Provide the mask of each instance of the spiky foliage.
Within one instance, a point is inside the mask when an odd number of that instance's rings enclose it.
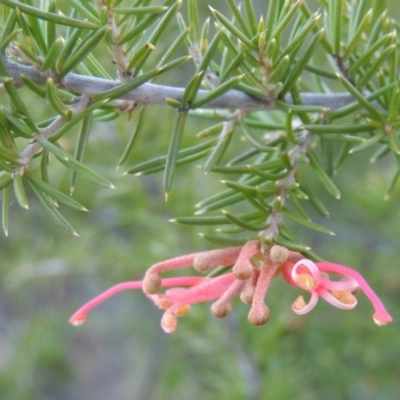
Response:
[[[117,165],[125,165],[134,146],[145,146],[147,142],[138,136],[146,122],[145,108],[152,104],[176,109],[175,123],[165,128],[171,139],[164,155],[126,168],[126,173],[139,175],[163,171],[165,197],[173,187],[174,172],[179,165],[197,162],[207,174],[221,174],[224,190],[198,203],[196,216],[176,217],[178,223],[216,226],[216,235],[202,235],[209,241],[224,245],[237,245],[258,237],[267,245],[276,243],[315,258],[305,240],[298,241],[285,223],[290,220],[317,231],[332,234],[330,230],[312,221],[307,203],[320,215],[328,217],[328,210],[310,188],[309,181],[316,176],[329,194],[338,199],[341,195],[332,178],[347,156],[371,147],[376,149],[372,161],[387,155],[393,159],[396,170],[387,193],[389,195],[400,175],[399,112],[400,98],[398,23],[389,18],[386,1],[320,0],[320,8],[314,13],[306,0],[272,0],[261,16],[251,0],[216,2],[221,9],[208,8],[209,17],[202,20],[198,8],[204,3],[188,0],[184,14],[179,13],[182,1],[166,0],[162,2],[106,0],[87,2],[68,0],[61,5],[55,1],[1,0],[0,64],[2,104],[0,110],[0,186],[3,191],[3,230],[8,233],[8,208],[13,191],[20,207],[29,208],[26,188],[30,187],[51,217],[71,232],[76,233],[57,208],[57,201],[82,211],[86,208],[71,196],[80,176],[107,187],[114,185],[82,162],[94,120],[109,121],[128,113],[137,123]],[[193,116],[210,121],[207,129],[197,132],[198,143],[184,149],[181,144],[186,122]],[[57,189],[49,178],[49,170],[60,161],[71,173],[70,196]],[[21,94],[22,87],[48,105],[51,115],[44,121],[38,119]],[[191,76],[182,87],[165,86],[169,76],[178,75],[189,62],[194,64]],[[97,54],[109,53],[115,68],[112,72],[98,61]],[[157,44],[168,29],[169,48],[156,52]],[[73,153],[70,149],[72,132],[78,132]],[[173,37],[168,26],[179,25]]]

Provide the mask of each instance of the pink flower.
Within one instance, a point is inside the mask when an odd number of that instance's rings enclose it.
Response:
[[[310,301],[306,303],[303,297],[299,296],[292,306],[293,311],[299,314],[305,314],[313,309],[321,297],[336,307],[347,310],[354,308],[358,302],[352,293],[356,290],[362,290],[370,300],[375,308],[374,321],[380,325],[390,323],[392,319],[377,296],[359,273],[349,268],[328,262],[316,263],[304,258],[300,253],[292,252],[281,246],[275,246],[262,250],[260,241],[252,240],[241,246],[189,254],[160,262],[148,269],[143,280],[126,282],[114,286],[84,305],[72,315],[69,322],[75,325],[81,325],[86,319],[89,311],[118,292],[131,289],[143,289],[144,293],[160,308],[165,310],[161,322],[162,329],[169,334],[176,330],[178,318],[189,312],[191,304],[213,301],[211,308],[212,313],[219,318],[225,317],[231,312],[233,299],[240,294],[241,301],[250,307],[248,318],[250,323],[257,326],[267,323],[271,312],[264,300],[273,279],[281,273],[286,281],[295,286],[311,293]],[[173,270],[194,267],[198,272],[208,273],[221,266],[232,267],[232,272],[213,277],[201,277],[193,276],[162,279],[162,274]],[[341,279],[335,281],[329,279],[328,272],[338,275]],[[160,288],[170,288],[163,293],[159,293]]]
[[[307,313],[315,307],[320,296],[335,307],[346,310],[352,309],[357,305],[357,301],[352,292],[359,289],[363,291],[371,302],[375,309],[373,317],[375,323],[379,325],[384,325],[392,322],[392,318],[386,310],[379,298],[373,291],[363,277],[356,271],[350,268],[337,264],[326,262],[315,263],[307,259],[303,259],[293,264],[285,263],[282,270],[283,276],[289,283],[311,293],[311,298],[307,304],[302,296],[299,296],[292,305],[292,310],[296,313],[300,315]],[[332,281],[326,277],[327,273],[331,273],[341,276],[341,281]]]
[[[132,281],[119,284],[111,288],[84,305],[72,315],[69,322],[75,325],[79,325],[85,322],[89,311],[118,292],[131,289],[143,289],[148,298],[165,311],[161,321],[162,329],[168,333],[175,331],[177,324],[177,319],[188,312],[191,304],[203,302],[214,301],[211,307],[212,314],[220,318],[228,316],[232,309],[231,302],[239,293],[243,303],[251,305],[248,320],[255,325],[260,325],[266,323],[269,317],[269,310],[263,301],[271,281],[275,276],[281,264],[287,258],[288,250],[275,248],[279,251],[271,252],[271,257],[262,262],[259,241],[251,241],[242,246],[190,254],[164,261],[153,265],[146,273],[143,281]],[[186,268],[192,266],[200,272],[209,272],[220,266],[232,266],[233,272],[210,278],[194,277],[195,276],[162,279],[161,274],[172,270]],[[172,287],[163,294],[157,292],[161,288]]]

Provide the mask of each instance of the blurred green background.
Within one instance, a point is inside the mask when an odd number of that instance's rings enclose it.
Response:
[[[400,229],[399,187],[387,202],[383,198],[394,168],[388,158],[370,166],[367,153],[353,155],[346,160],[336,177],[336,183],[343,193],[340,201],[332,200],[311,177],[311,185],[332,212],[330,220],[313,219],[336,231],[335,238],[297,229],[298,236],[323,258],[357,268],[381,297],[394,319],[391,325],[379,328],[372,322],[372,307],[362,294],[358,295],[359,304],[354,311],[342,312],[322,302],[307,316],[296,316],[289,308],[299,292],[278,279],[274,281],[266,298],[272,315],[267,325],[255,328],[247,323],[247,307],[236,300],[233,314],[222,321],[213,317],[207,304],[196,305],[179,323],[176,333],[167,336],[158,324],[162,313],[139,291],[122,293],[92,312],[84,325],[78,329],[67,323],[69,316],[83,303],[112,285],[125,280],[141,279],[145,271],[152,263],[189,252],[214,248],[196,235],[201,229],[169,223],[168,218],[193,214],[194,204],[209,194],[222,189],[221,176],[205,176],[202,171],[191,166],[178,168],[169,202],[165,203],[162,191],[162,174],[139,177],[125,176],[115,168],[132,126],[123,115],[118,121],[94,124],[85,160],[87,164],[114,182],[117,190],[101,189],[83,179],[78,184],[75,198],[90,209],[90,213],[79,213],[65,208],[61,210],[79,233],[79,238],[72,236],[50,221],[34,195],[30,197],[31,210],[23,210],[14,202],[11,207],[10,238],[0,237],[2,279],[0,283],[0,399],[20,400],[131,399],[135,400],[196,399],[300,399],[394,400],[399,398],[400,388],[399,292],[400,288],[399,247]],[[175,115],[173,110],[150,107],[141,141],[126,165],[165,153]],[[52,178],[63,191],[68,192],[69,174],[60,164],[55,164]],[[194,143],[196,133],[204,122],[191,118],[185,132],[185,146]],[[45,117],[48,110],[34,98],[30,106]],[[170,74],[167,83],[179,86],[181,78]],[[72,132],[63,145],[72,147],[77,133]]]

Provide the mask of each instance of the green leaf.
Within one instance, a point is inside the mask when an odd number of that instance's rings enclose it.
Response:
[[[150,27],[155,20],[159,18],[161,14],[159,13],[150,13],[152,14],[148,14],[144,17],[140,18],[136,24],[131,28],[128,31],[124,36],[123,34],[118,42],[119,46],[120,45],[127,43],[134,39],[138,36],[141,37],[143,33],[146,29]],[[127,47],[127,51],[130,47],[129,45]]]
[[[205,70],[204,70],[197,73],[192,77],[188,83],[182,96],[181,105],[182,108],[189,108],[187,107],[191,105],[190,104],[195,98],[200,87],[203,78],[205,73]]]
[[[327,174],[320,163],[317,157],[312,150],[308,150],[306,154],[310,161],[310,163],[317,176],[318,176],[321,182],[327,191],[329,193],[334,197],[337,199],[340,199],[340,192],[329,176]]]
[[[219,97],[231,89],[232,89],[243,79],[244,75],[241,75],[234,77],[216,87],[215,89],[211,90],[205,95],[199,98],[196,98],[191,104],[191,108],[194,109],[200,107],[209,102]]]
[[[98,13],[93,13],[92,11],[85,7],[86,3],[85,1],[77,2],[79,1],[73,0],[67,0],[68,3],[77,11],[84,17],[94,24],[98,26],[101,24]],[[117,13],[118,8],[114,8],[112,12]]]
[[[341,45],[342,29],[341,25],[342,25],[343,14],[342,13],[342,0],[330,0],[328,3],[329,5],[330,27],[333,44],[334,54],[339,55],[341,50],[340,45]]]
[[[12,176],[9,172],[3,171],[1,171],[0,174],[0,190],[2,190],[9,186],[13,180]]]
[[[194,102],[201,84],[204,76],[215,52],[217,48],[221,38],[223,34],[223,30],[219,30],[207,48],[197,69],[198,72],[196,74],[189,82],[182,97],[182,106],[186,108],[186,103],[190,103]],[[197,102],[201,104],[201,99]]]
[[[47,47],[50,48],[55,41],[56,39],[56,24],[52,21],[47,21],[46,23],[46,27],[45,31],[46,35]],[[55,14],[57,13],[57,7],[56,0],[49,0],[48,3],[48,12]]]
[[[248,166],[249,171],[254,173],[263,178],[269,181],[277,181],[284,178],[289,174],[290,170],[284,169],[283,171],[275,173],[266,172],[254,166]]]
[[[159,74],[164,71],[163,67],[159,68],[156,68],[137,77],[124,84],[118,86],[112,89],[110,89],[104,92],[92,95],[92,100],[95,102],[106,99],[110,100],[118,98],[131,91],[135,89]]]
[[[30,184],[36,187],[40,191],[44,192],[49,196],[72,208],[76,209],[80,211],[88,211],[84,206],[69,196],[54,188],[54,187],[42,180],[37,178],[30,170],[25,171],[25,175]]]
[[[292,63],[290,58],[287,54],[278,63],[274,63],[273,68],[273,70],[269,78],[269,83],[274,83],[283,81]]]
[[[84,29],[98,29],[98,25],[93,24],[85,21],[73,19],[63,15],[50,13],[39,9],[16,1],[6,0],[0,0],[0,3],[4,4],[11,7],[21,10],[22,12],[47,21],[52,21],[57,24]]]
[[[197,208],[202,208],[206,206],[210,205],[225,199],[230,196],[234,194],[235,194],[235,190],[229,189],[216,194],[209,197],[201,201],[194,206]],[[250,184],[253,183],[259,183],[261,179],[257,177],[257,179],[252,178],[245,182]]]
[[[28,22],[29,26],[30,34],[32,39],[35,43],[39,50],[42,54],[46,54],[48,49],[47,48],[46,42],[43,35],[43,30],[41,26],[40,25],[40,21],[37,17],[27,14],[25,16]]]
[[[10,44],[22,31],[21,29],[17,29],[4,38],[5,39],[0,38],[0,51],[2,54],[5,50]]]
[[[48,69],[52,69],[53,70],[56,68],[57,60],[62,51],[63,47],[63,41],[61,38],[57,38],[52,44],[44,59],[40,68],[40,71],[44,71]]]
[[[284,215],[296,222],[306,227],[315,231],[329,235],[336,235],[332,231],[322,226],[304,218],[294,213],[286,207],[284,207],[282,211]]]
[[[88,114],[83,120],[79,134],[78,140],[76,145],[74,157],[78,162],[82,162],[90,133],[92,122],[92,114]],[[79,174],[77,172],[73,171],[71,176],[70,191],[71,196],[74,191],[79,178]]]
[[[72,33],[67,39],[56,62],[56,67],[57,71],[61,71],[66,68],[65,67],[65,66],[78,43],[80,37],[83,32],[81,29],[74,29]]]
[[[48,78],[46,82],[45,89],[45,94],[47,102],[51,105],[56,112],[67,120],[69,120],[72,116],[72,111],[64,104],[59,95],[54,81],[52,78]]]
[[[197,6],[197,0],[189,0],[188,3],[188,15],[190,30],[190,36],[193,43],[195,43],[199,44],[200,42],[200,31],[199,18],[199,14]]]
[[[336,110],[328,111],[326,116],[331,120],[338,119],[350,114],[357,110],[360,106],[359,102],[355,100],[355,102]],[[370,102],[377,99],[394,88],[396,84],[392,83],[375,91],[372,93],[365,96],[365,100]],[[357,132],[356,128],[353,129],[355,130],[347,129],[348,132]],[[371,126],[370,130],[376,129]]]
[[[14,193],[18,203],[22,208],[29,209],[29,203],[25,193],[25,191],[23,183],[22,176],[18,174],[15,174],[13,182]]]
[[[49,163],[49,154],[47,151],[43,151],[41,158],[40,166],[41,176],[42,180],[48,183],[49,183],[48,165]]]
[[[301,45],[303,44],[306,39],[306,36],[316,27],[321,15],[317,14],[308,19],[307,23],[303,27],[300,32],[297,33],[290,41],[287,46],[282,52],[280,56],[276,59],[275,64],[279,64],[284,57],[289,56],[291,60],[294,60],[296,55],[299,50]]]
[[[22,164],[19,160],[19,156],[16,152],[11,149],[9,149],[0,144],[0,157],[2,161],[5,161],[9,163],[13,166],[18,166]]]
[[[326,134],[337,133],[359,133],[368,132],[376,130],[375,127],[368,124],[361,124],[357,125],[353,124],[347,124],[339,125],[333,124],[329,125],[321,124],[308,124],[300,127],[297,129],[300,130],[305,129],[313,133],[319,134],[323,134],[328,133]]]
[[[354,147],[349,150],[349,154],[352,154],[366,149],[374,145],[379,142],[385,137],[385,133],[383,132],[380,133],[375,135],[369,139],[358,145]]]
[[[313,15],[311,15],[311,12],[306,2],[304,0],[301,5],[301,12],[308,22],[315,20],[316,23],[312,26],[312,31],[315,33],[319,31],[321,27],[318,27],[318,23],[320,19],[321,15],[321,12],[319,11]],[[329,54],[333,54],[334,51],[326,36],[326,32],[322,37],[321,40],[321,44],[324,48],[326,53]]]
[[[143,162],[132,167],[127,170],[124,175],[128,174],[132,174],[141,175],[157,168],[157,170],[163,170],[166,162],[167,156],[161,156],[150,160]],[[179,151],[179,155],[178,164],[180,159],[184,159],[188,157],[195,156],[203,153],[203,151],[209,152],[209,150],[215,142],[215,138],[204,143],[187,148]]]
[[[93,170],[74,159],[60,147],[43,138],[42,136],[38,136],[37,140],[41,146],[51,153],[55,155],[59,160],[62,163],[68,168],[100,185],[110,188],[114,188],[114,185],[110,181],[103,177]]]
[[[12,105],[18,113],[22,114],[25,123],[33,132],[37,133],[38,131],[34,121],[31,116],[25,104],[19,94],[15,86],[13,80],[8,82],[4,82],[3,85],[7,92]],[[0,75],[4,76],[8,76],[8,72],[4,64],[2,56],[0,59]]]
[[[173,55],[177,50],[179,47],[185,40],[189,32],[189,29],[187,29],[180,33],[180,34],[175,40],[175,41],[170,44],[167,49],[162,56],[158,64],[157,63],[157,68],[158,68],[165,64]]]
[[[244,219],[234,215],[225,210],[222,210],[223,215],[230,221],[234,224],[246,230],[251,231],[261,231],[267,228],[268,224],[259,225],[255,225],[248,221]]]
[[[364,143],[366,140],[365,138],[358,136],[346,134],[340,133],[342,134],[325,134],[321,137],[325,140],[340,142],[360,143]]]
[[[384,156],[389,153],[390,149],[389,145],[385,143],[378,148],[371,157],[369,161],[371,164],[376,162],[376,161]]]
[[[149,44],[155,45],[160,37],[162,36],[165,31],[165,29],[172,18],[180,7],[181,5],[181,1],[177,1],[173,6],[169,8],[169,9],[158,23],[152,30],[151,34],[147,41]],[[139,63],[135,63],[136,72],[140,70],[151,53],[151,50],[144,53],[143,58],[142,56]]]
[[[246,128],[245,124],[241,121],[240,125],[243,133],[248,142],[259,151],[265,153],[271,153],[277,150],[277,148],[266,145],[265,142],[261,141],[257,136],[253,134],[247,129]]]
[[[273,241],[277,244],[287,248],[287,249],[298,252],[303,253],[312,249],[308,246],[299,243],[291,242],[293,241],[287,239],[281,235],[278,235],[274,237]]]
[[[204,164],[203,169],[205,172],[209,172],[213,167],[219,163],[228,147],[231,139],[234,128],[234,123],[230,122],[225,122],[222,130],[219,135],[218,140],[210,155]]]
[[[204,233],[199,233],[200,236],[207,241],[212,242],[210,243],[216,244],[220,246],[235,246],[242,245],[246,242],[255,238],[250,238],[239,239],[227,238],[219,237],[203,234]]]
[[[244,0],[243,2],[249,24],[250,32],[251,30],[252,35],[256,35],[258,31],[258,26],[256,18],[256,14],[254,8],[253,0]]]
[[[388,135],[389,139],[389,146],[392,152],[398,155],[400,154],[400,143],[399,136],[397,131],[393,129]]]
[[[164,12],[169,8],[165,6],[142,6],[142,5],[138,7],[122,8],[115,8],[113,9],[113,13],[118,14],[134,15],[149,14],[159,14]]]
[[[267,13],[266,17],[265,26],[265,31],[267,34],[267,40],[271,38],[271,34],[274,30],[274,26],[276,25],[278,18],[281,5],[282,2],[278,1],[271,1],[268,5]]]
[[[228,187],[232,189],[249,195],[254,196],[256,192],[262,193],[265,196],[271,196],[278,191],[279,187],[275,185],[275,182],[267,182],[259,186],[248,185],[232,181],[222,180],[221,182]],[[255,178],[251,183],[258,183],[265,182],[265,179],[262,177],[257,177],[257,181]]]
[[[213,136],[220,133],[224,126],[224,124],[223,123],[219,123],[212,126],[208,127],[201,131],[196,134],[196,137],[199,138],[203,138],[211,136]]]
[[[134,130],[133,130],[130,138],[128,141],[124,151],[119,161],[118,162],[117,167],[120,167],[126,160],[136,144],[143,127],[144,123],[144,116],[146,108],[144,106],[139,112],[138,118],[137,118]]]
[[[366,100],[364,95],[360,92],[343,76],[339,74],[337,74],[338,79],[349,93],[358,101],[360,105],[366,109],[369,113],[371,117],[379,121],[383,122],[384,118],[383,117],[375,107],[370,102]]]
[[[180,166],[191,163],[198,160],[203,158],[207,155],[209,154],[209,150],[204,150],[185,157],[178,158],[176,165],[176,166]],[[138,176],[146,174],[151,174],[165,170],[165,165],[159,165],[159,166],[147,169],[145,171],[137,173],[134,175]]]
[[[384,198],[385,200],[389,200],[390,196],[392,193],[396,185],[399,180],[400,176],[400,170],[398,169],[393,176],[391,180],[388,188]]]
[[[301,5],[302,1],[296,1],[290,8],[287,12],[285,12],[283,17],[275,27],[272,33],[271,37],[272,37],[276,38],[281,36],[283,32],[288,26],[294,17],[298,12]]]
[[[241,41],[250,49],[257,51],[257,45],[255,44],[242,33],[240,29],[236,28],[226,17],[216,10],[209,6],[210,9],[213,14],[220,23],[224,26],[237,38]]]
[[[166,199],[168,199],[168,195],[170,191],[178,157],[179,157],[179,151],[182,137],[187,116],[186,112],[182,113],[178,113],[178,117],[176,122],[171,136],[165,165],[164,180],[164,191]]]
[[[230,64],[225,67],[224,68],[221,61],[220,80],[221,84],[223,82],[238,69],[239,66],[242,62],[244,56],[243,53],[238,53],[233,59]],[[228,54],[228,52],[225,53]]]
[[[231,224],[231,223],[226,217],[222,216],[214,216],[210,217],[200,216],[196,216],[192,217],[180,217],[170,220],[170,222],[174,222],[186,225],[220,225]]]
[[[392,54],[396,49],[396,45],[394,44],[386,48],[373,64],[361,75],[359,79],[356,80],[356,85],[357,87],[361,87],[368,83],[377,72],[382,65]]]
[[[69,56],[68,61],[64,64],[62,68],[59,72],[59,76],[62,77],[64,76],[79,64],[97,45],[103,38],[106,33],[112,29],[108,26],[104,26],[90,34],[85,39],[76,51],[76,52]]]
[[[281,96],[288,92],[295,83],[314,53],[324,34],[324,30],[322,29],[316,34],[309,44],[307,49],[297,62],[293,69],[289,73],[283,85],[280,95]]]
[[[4,233],[6,237],[8,236],[9,228],[9,215],[10,195],[10,186],[6,186],[3,191],[2,208],[2,226]]]
[[[153,51],[155,47],[150,41],[143,46],[135,53],[131,56],[131,60],[126,68],[127,71],[131,71],[133,68],[134,74],[133,72],[133,76],[137,76],[138,73],[141,69],[144,63],[148,57]]]
[[[75,115],[56,132],[48,139],[52,142],[56,142],[57,141],[67,132],[75,125],[84,118],[90,114],[95,110],[99,109],[102,105],[106,104],[109,100],[101,100],[103,101],[98,101],[93,103],[85,108],[80,112]]]
[[[233,192],[233,194],[231,194],[218,201],[208,204],[202,207],[202,208],[195,212],[195,215],[199,215],[212,211],[217,210],[242,201],[246,198],[245,197],[242,193]]]
[[[324,77],[333,80],[337,80],[337,78],[336,74],[325,69],[323,69],[319,68],[314,65],[307,64],[309,65],[305,66],[305,70],[309,71],[318,76]],[[318,60],[315,61],[318,62]]]
[[[251,38],[253,35],[250,30],[246,21],[242,13],[241,7],[239,6],[235,0],[227,0],[228,5],[234,16],[235,20],[239,27],[241,32],[248,38]]]
[[[70,232],[75,236],[79,236],[78,234],[69,223],[61,214],[57,209],[54,204],[45,193],[37,189],[36,185],[31,185],[31,187],[34,192],[39,199],[43,207],[53,219],[65,229]]]
[[[361,41],[361,37],[364,32],[368,27],[371,21],[372,15],[372,9],[366,13],[361,22],[358,26],[356,31],[355,31],[354,35],[347,45],[344,53],[342,57],[342,60],[346,60],[353,54],[355,49],[359,44]]]
[[[8,45],[8,43],[13,39],[9,37],[12,37],[15,33],[16,31],[18,35],[21,31],[22,30],[17,30],[15,29],[15,25],[17,21],[17,14],[15,9],[14,9],[9,12],[6,20],[3,26],[2,25],[2,29],[0,37],[0,51],[3,52],[4,50]]]

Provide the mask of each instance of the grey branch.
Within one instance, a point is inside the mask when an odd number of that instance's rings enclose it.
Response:
[[[229,108],[240,109],[248,112],[260,110],[275,109],[275,100],[267,97],[261,98],[252,96],[237,90],[230,90],[218,98],[206,103],[202,108]],[[146,83],[121,97],[121,99],[134,101],[143,104],[167,105],[165,98],[170,98],[180,102],[185,88],[174,87],[158,84]],[[82,75],[73,73],[69,73],[61,80],[60,85],[65,89],[78,94],[89,95],[97,94],[114,88],[121,84],[120,82],[96,77]],[[355,100],[349,93],[302,93],[301,97],[304,105],[319,106],[329,109],[336,109],[349,104]],[[16,85],[22,86],[21,75],[26,76],[34,82],[40,85],[45,85],[46,81],[46,77],[33,67],[21,64],[4,57],[4,61],[10,77],[14,79]],[[206,90],[201,90],[197,93],[199,98],[204,96],[209,92]],[[291,98],[288,94],[284,100],[291,103]]]

